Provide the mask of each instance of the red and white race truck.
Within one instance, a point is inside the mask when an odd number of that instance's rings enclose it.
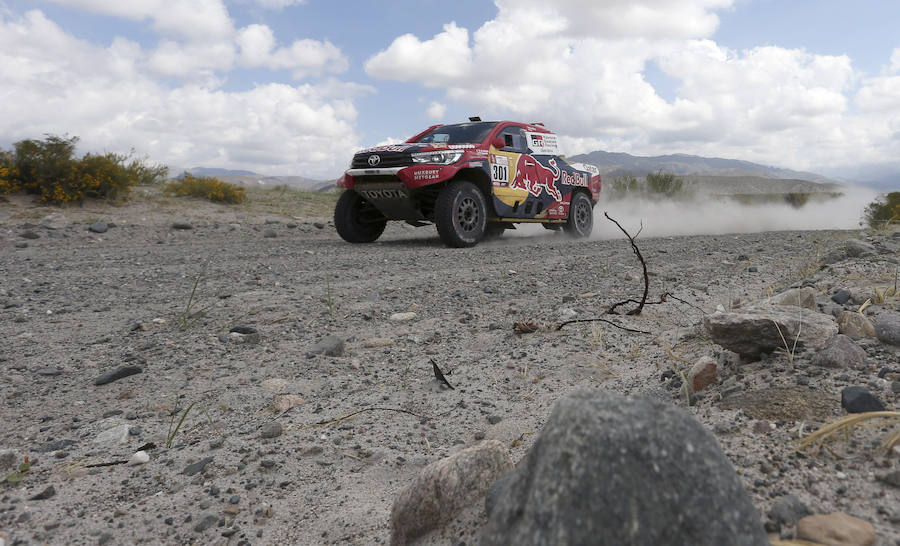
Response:
[[[338,181],[338,186],[346,189],[336,204],[334,219],[336,228],[342,239],[352,243],[374,242],[383,232],[388,220],[400,220],[416,226],[434,224],[443,242],[450,247],[472,247],[483,239],[497,236],[517,223],[540,223],[549,229],[561,229],[575,237],[587,237],[592,231],[593,211],[601,190],[601,179],[597,167],[585,164],[568,164],[560,153],[556,134],[539,125],[505,121],[482,121],[472,117],[469,123],[433,126],[403,143],[366,149],[355,154],[350,167]]]

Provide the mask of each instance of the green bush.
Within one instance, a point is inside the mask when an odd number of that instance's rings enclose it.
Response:
[[[240,203],[244,201],[246,193],[243,187],[221,181],[214,177],[195,177],[185,172],[183,179],[170,180],[163,188],[165,195],[200,197],[216,202],[231,203]]]
[[[648,192],[652,194],[670,196],[670,197],[683,192],[683,180],[672,173],[666,173],[659,171],[656,173],[649,173],[646,178],[647,188]]]
[[[21,191],[39,195],[42,201],[59,204],[91,198],[118,200],[127,197],[133,185],[163,179],[168,171],[165,166],[150,166],[128,155],[108,153],[102,155],[88,154],[79,159],[74,155],[78,137],[61,137],[48,134],[44,140],[28,139],[14,143],[14,152],[0,151],[0,195]]]
[[[882,227],[887,224],[900,223],[900,192],[891,192],[878,198],[870,204],[866,206],[864,213],[865,220],[870,227]]]

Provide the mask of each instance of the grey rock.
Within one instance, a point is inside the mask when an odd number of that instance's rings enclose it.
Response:
[[[176,221],[172,223],[172,228],[176,230],[192,230],[194,227],[190,222],[186,221]]]
[[[849,413],[860,413],[878,411],[885,411],[883,403],[874,396],[869,390],[864,387],[858,386],[850,386],[844,388],[841,392],[841,406]]]
[[[277,234],[275,230],[271,229],[265,229],[263,232],[263,236],[266,238],[276,238]]]
[[[94,233],[102,234],[108,232],[109,227],[107,223],[99,221],[94,223],[89,226],[88,230]]]
[[[106,447],[113,448],[126,443],[130,434],[130,425],[124,424],[119,424],[103,431],[98,436],[94,438],[94,443],[99,444]]]
[[[322,230],[320,229],[324,229],[325,225],[324,223],[316,221],[317,222],[313,222],[313,226],[317,229]]]
[[[35,232],[30,230],[23,232],[19,236],[25,239],[31,239],[29,240],[37,239],[41,236]]]
[[[831,300],[840,305],[846,304],[850,299],[852,295],[851,292],[845,289],[841,289],[831,296]]]
[[[403,545],[449,521],[464,508],[486,493],[493,482],[513,467],[509,453],[502,443],[495,440],[488,440],[428,465],[398,494],[391,511],[392,536],[391,543],[395,545]]]
[[[135,366],[125,366],[102,375],[95,379],[94,384],[98,386],[104,385],[132,375],[142,373],[142,368]]]
[[[217,524],[218,520],[218,516],[211,514],[207,514],[195,525],[194,530],[195,532],[199,533],[203,532]]]
[[[345,341],[337,336],[329,335],[319,341],[308,349],[306,353],[308,357],[314,356],[320,354],[324,354],[328,356],[340,356],[344,353]]]
[[[900,346],[900,314],[894,313],[883,313],[877,316],[874,328],[876,337],[884,343],[896,346]]]
[[[230,329],[230,333],[236,333],[246,335],[257,333],[256,329],[252,327],[244,325],[236,325]]]
[[[894,487],[900,488],[900,470],[896,470],[883,475],[878,475],[877,478],[880,481]]]
[[[51,484],[39,493],[29,498],[29,500],[46,500],[52,498],[56,493],[55,487]]]
[[[795,307],[770,306],[733,313],[716,313],[703,317],[704,327],[714,342],[746,359],[757,359],[762,353],[769,353],[778,348],[784,348],[786,340],[791,347],[797,338],[797,345],[816,349],[820,348],[839,331],[832,316],[801,310]]]
[[[777,305],[786,306],[796,306],[814,311],[817,309],[816,304],[816,292],[814,288],[808,287],[791,289],[777,295],[773,298],[773,302]]]
[[[214,458],[212,457],[207,457],[187,466],[182,473],[185,475],[191,476],[205,471],[206,466],[213,462]]]
[[[768,545],[768,540],[751,501],[740,480],[712,434],[693,417],[673,406],[642,397],[627,398],[612,392],[580,389],[558,401],[531,449],[498,492],[496,502],[480,537],[482,546],[498,545],[579,544],[621,544]]]
[[[837,334],[830,339],[826,345],[815,354],[811,361],[813,365],[830,368],[843,368],[852,367],[863,363],[867,356],[865,350],[861,347],[848,336],[841,334]]]
[[[871,321],[863,315],[857,312],[847,311],[841,310],[837,315],[838,328],[840,333],[854,339],[875,338],[875,329]]]
[[[77,443],[76,441],[67,439],[61,439],[63,440],[58,440],[45,444],[42,446],[35,449],[35,451],[43,453],[47,453],[64,449],[68,447]]]
[[[4,471],[14,469],[19,461],[20,457],[17,451],[10,449],[0,450],[0,471]]]
[[[794,495],[787,495],[778,499],[771,508],[768,514],[769,518],[778,526],[792,527],[802,518],[814,513]]]
[[[279,436],[283,433],[283,427],[278,421],[274,421],[264,425],[260,430],[260,437],[268,439],[275,438]]]
[[[844,244],[844,255],[850,258],[855,258],[872,256],[878,253],[877,249],[871,244],[855,239],[848,239]]]
[[[16,242],[14,246],[17,248],[22,249],[28,248],[28,243],[23,241],[18,241],[20,242]]]
[[[58,376],[62,374],[61,370],[53,368],[41,368],[35,371],[35,374],[47,377]]]

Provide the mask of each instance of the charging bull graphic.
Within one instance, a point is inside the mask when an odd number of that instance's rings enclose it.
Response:
[[[530,155],[523,154],[519,156],[515,169],[514,179],[510,187],[517,189],[525,189],[534,196],[539,196],[543,190],[556,201],[562,201],[562,196],[554,183],[560,176],[560,170],[554,158],[548,161],[550,168],[545,167]]]

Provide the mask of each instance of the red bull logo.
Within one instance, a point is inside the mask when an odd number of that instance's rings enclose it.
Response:
[[[514,180],[509,187],[519,189],[524,189],[534,196],[539,196],[544,191],[557,201],[562,201],[562,195],[556,187],[555,182],[560,176],[560,171],[554,158],[548,161],[550,168],[545,167],[530,155],[522,154],[516,163]]]

